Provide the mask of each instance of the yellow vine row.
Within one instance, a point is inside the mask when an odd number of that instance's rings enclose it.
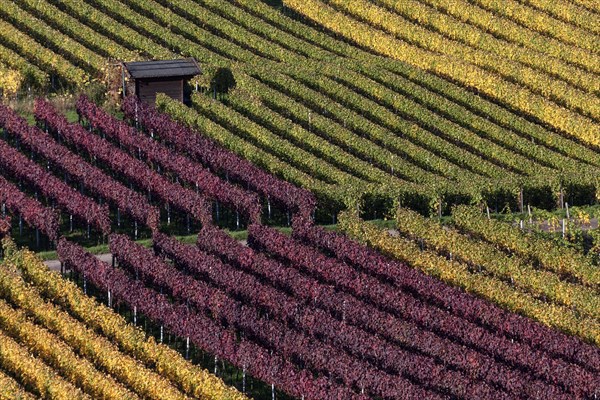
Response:
[[[21,275],[46,297],[60,305],[72,315],[84,322],[87,326],[101,333],[125,351],[148,365],[152,365],[160,374],[173,382],[187,394],[194,397],[209,400],[248,400],[245,396],[234,388],[226,385],[223,380],[205,370],[186,361],[178,352],[165,345],[156,343],[152,337],[148,337],[144,332],[130,324],[120,315],[86,295],[72,282],[61,278],[59,274],[50,271],[36,258],[34,254],[26,250],[19,251],[17,257],[13,246],[8,243],[6,255],[20,269]]]
[[[9,371],[13,375],[18,376],[20,381],[23,386],[32,392],[45,399],[59,399],[63,400],[84,399],[92,399],[77,388],[62,378],[51,368],[39,360],[31,356],[28,350],[12,339],[0,330],[0,368]]]
[[[600,87],[600,80],[590,74],[571,68],[567,70],[558,70],[556,65],[548,64],[547,67],[553,67],[553,73],[571,77],[566,80],[573,81],[579,86],[584,87],[585,91],[580,90],[565,82],[522,64],[513,62],[507,56],[503,57],[486,51],[478,50],[454,40],[450,40],[434,31],[408,21],[396,13],[390,12],[383,8],[362,0],[328,0],[328,4],[332,4],[356,18],[380,29],[403,41],[413,43],[427,51],[444,55],[453,59],[460,64],[471,64],[484,70],[489,74],[497,74],[502,80],[516,82],[522,87],[547,99],[566,105],[570,109],[595,118],[600,118],[600,102],[593,92],[597,92]]]
[[[600,36],[568,23],[563,22],[543,12],[540,12],[517,1],[511,0],[475,0],[475,4],[479,5],[499,15],[505,16],[531,29],[556,38],[564,42],[572,44],[596,53],[600,53]]]
[[[499,15],[473,4],[467,0],[418,0],[461,21],[474,26],[497,37],[523,46],[582,67],[591,72],[600,73],[600,56],[591,51],[559,40],[521,25],[507,17]]]
[[[413,241],[422,239],[426,247],[442,255],[450,255],[454,258],[473,267],[481,267],[489,274],[499,279],[512,281],[517,288],[540,298],[547,298],[551,302],[571,308],[593,318],[600,320],[600,296],[592,289],[583,285],[566,281],[554,272],[535,268],[527,260],[517,256],[510,257],[497,249],[492,245],[463,234],[454,229],[443,226],[436,221],[426,218],[411,210],[399,208],[396,216],[398,232]]]
[[[319,0],[287,0],[286,5],[327,28],[352,40],[361,45],[366,46],[384,55],[395,58],[416,66],[454,79],[467,86],[475,88],[484,93],[536,117],[545,122],[592,145],[600,145],[600,125],[585,117],[558,105],[541,96],[534,94],[520,86],[509,82],[496,75],[477,67],[448,56],[430,52],[398,39],[390,34],[379,31],[368,25],[334,10]]]
[[[29,84],[39,87],[45,86],[49,80],[49,76],[35,65],[31,63],[12,50],[0,44],[0,59],[6,68],[18,71],[22,76],[29,75],[30,80]]]
[[[79,354],[93,361],[95,365],[112,375],[129,388],[143,397],[154,399],[186,399],[187,397],[173,386],[169,381],[147,368],[138,361],[122,353],[117,346],[106,338],[99,335],[89,328],[52,304],[45,301],[36,289],[27,285],[17,271],[15,266],[28,261],[18,261],[22,253],[16,253],[9,250],[3,266],[0,270],[0,293],[9,301],[34,318],[42,325],[57,335],[68,345],[77,350]],[[33,256],[29,261],[36,260]]]
[[[53,334],[31,322],[22,310],[14,309],[5,301],[0,299],[0,328],[12,337],[69,381],[79,387],[86,393],[96,398],[113,399],[119,400],[124,399],[136,399],[139,398],[117,382],[111,377],[97,370],[87,359],[78,357],[73,350]]]
[[[67,81],[80,86],[86,85],[89,81],[89,77],[87,73],[78,67],[74,66],[64,58],[41,45],[28,36],[19,31],[12,25],[0,19],[0,38],[18,48],[20,52],[44,69],[48,69],[52,70]]]
[[[101,69],[105,62],[103,58],[74,40],[49,26],[44,22],[34,17],[17,6],[14,1],[4,0],[0,0],[0,14],[11,21],[18,21],[19,24],[23,24],[27,26],[27,30],[21,33],[28,35],[35,34],[42,42],[42,38],[44,47],[49,47],[52,45],[59,47],[64,56],[69,55],[77,59],[78,66],[88,70],[91,67],[97,70]]]
[[[112,18],[105,13],[88,4],[82,0],[62,0],[60,5],[66,8],[67,13],[75,18],[82,25],[86,22],[92,22],[102,26],[114,40],[126,46],[135,48],[154,59],[169,59],[177,56],[167,49],[156,43],[146,35],[141,34],[127,25],[120,22]]]
[[[409,0],[398,2],[391,0],[376,0],[382,5],[430,30],[427,34],[436,36],[440,42],[453,43],[438,37],[431,29],[459,42],[452,44],[452,47],[464,47],[459,43],[463,43],[476,51],[475,52],[464,49],[474,55],[483,55],[482,51],[493,55],[490,60],[483,60],[484,66],[496,62],[500,62],[504,65],[512,67],[508,60],[528,66],[540,72],[556,76],[580,89],[587,91],[597,91],[600,86],[600,82],[597,75],[571,65],[557,58],[546,55],[543,51],[534,47],[526,48],[512,41],[502,40],[497,38],[481,29],[463,22],[417,0]],[[599,72],[598,56],[588,52],[586,59],[580,61],[591,66],[595,73]],[[530,36],[530,32],[523,29],[519,36]],[[513,69],[520,70],[513,63]],[[534,84],[538,85],[542,82],[538,80]],[[538,74],[543,79],[549,78]],[[393,21],[385,21],[387,25]],[[523,38],[514,41],[524,41]],[[572,45],[569,50],[576,47]]]
[[[500,248],[518,254],[524,258],[532,260],[548,270],[553,271],[558,274],[569,275],[593,288],[600,289],[600,269],[591,264],[589,260],[571,249],[560,247],[549,241],[538,238],[531,234],[521,232],[508,224],[500,221],[490,220],[484,218],[480,211],[474,208],[466,206],[457,206],[453,211],[453,219],[456,226],[460,229],[494,244]]]
[[[16,93],[20,87],[23,81],[23,75],[18,71],[6,67],[0,62],[0,92],[3,97],[7,97]]]
[[[30,8],[34,10],[35,15],[41,16],[46,20],[48,20],[59,26],[62,31],[72,36],[75,35],[86,43],[89,43],[106,53],[110,57],[120,61],[132,61],[140,59],[140,55],[136,52],[128,49],[111,39],[97,32],[80,21],[74,18],[49,2],[41,2],[34,0],[22,0]],[[102,63],[97,66],[102,67],[107,60],[102,60]],[[61,39],[65,37],[65,35],[61,35]],[[89,53],[86,51],[82,56]],[[100,21],[95,22],[100,24]]]
[[[589,0],[582,0],[571,2],[564,0],[525,0],[525,3],[529,5],[545,11],[552,15],[557,17],[565,21],[573,24],[581,28],[589,30],[597,34],[600,34],[600,15],[595,14],[583,7],[591,8]],[[597,5],[598,7],[598,1],[592,0]]]
[[[17,382],[11,377],[0,371],[0,400],[35,400],[35,396],[28,392]]]

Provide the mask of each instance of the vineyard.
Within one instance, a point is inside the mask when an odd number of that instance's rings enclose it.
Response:
[[[600,275],[598,234],[579,232],[582,250],[567,241],[569,211],[593,210],[600,198],[600,8],[591,0],[501,0],[406,0],[286,0],[277,7],[261,1],[173,0],[0,0],[0,185],[0,398],[207,399],[565,399],[593,400],[600,396]],[[191,84],[189,105],[161,93],[151,105],[127,93],[119,62],[194,57],[203,69]],[[531,211],[552,215],[566,210],[561,239],[532,228]],[[59,266],[52,272],[32,250],[50,252]],[[513,212],[521,226],[500,219]],[[529,229],[522,220],[528,210]]]
[[[467,22],[459,20],[454,2],[416,1],[403,5],[382,1],[363,11],[360,1],[327,4],[303,2],[308,19],[311,11],[338,13],[327,21],[355,18],[366,22],[383,16],[389,26],[372,25],[399,43],[410,43],[416,54],[447,49],[447,57],[460,57],[462,64],[432,60],[437,65],[454,71],[433,71],[406,58],[414,52],[404,51],[402,60],[382,57],[323,33],[260,2],[107,1],[103,2],[73,0],[62,2],[9,1],[0,13],[5,25],[0,43],[7,51],[1,62],[30,80],[28,86],[93,85],[108,67],[106,59],[172,58],[178,55],[193,56],[204,64],[208,75],[220,69],[233,70],[236,86],[232,94],[218,102],[197,94],[191,113],[165,101],[160,106],[202,131],[218,143],[289,182],[313,191],[323,205],[319,210],[330,216],[359,202],[373,217],[381,216],[399,202],[424,213],[448,212],[453,204],[485,202],[496,210],[518,210],[528,205],[550,209],[562,204],[583,205],[597,202],[598,184],[595,176],[600,164],[596,151],[598,90],[598,36],[594,33],[585,36],[579,26],[550,32],[544,31],[532,16],[529,26],[517,16],[497,14],[508,31],[501,37],[488,26],[494,11],[491,4],[475,4]],[[581,15],[592,23],[598,19],[589,9]],[[400,38],[398,31],[415,33],[416,37]],[[438,25],[429,28],[425,22],[436,19]],[[469,73],[469,81],[461,82],[462,73]],[[490,85],[501,94],[486,90]],[[424,25],[416,32],[416,23]]]

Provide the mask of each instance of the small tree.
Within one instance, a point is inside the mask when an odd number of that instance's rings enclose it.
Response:
[[[231,69],[222,67],[217,70],[211,81],[211,91],[218,93],[222,93],[226,94],[232,89],[236,88],[236,81]]]

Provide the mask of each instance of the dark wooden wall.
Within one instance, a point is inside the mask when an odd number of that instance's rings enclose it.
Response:
[[[183,102],[184,100],[184,83],[182,79],[178,80],[145,81],[140,80],[136,81],[136,93],[138,97],[142,102],[155,105],[155,102],[157,93],[164,93],[168,96],[176,100]]]

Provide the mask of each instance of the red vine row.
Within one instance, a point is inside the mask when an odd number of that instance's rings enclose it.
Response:
[[[288,327],[277,319],[260,318],[258,310],[254,307],[233,299],[224,292],[179,271],[155,256],[148,250],[132,242],[124,236],[112,235],[110,240],[112,253],[116,256],[120,263],[135,271],[142,278],[168,291],[179,300],[186,301],[192,306],[210,313],[214,318],[226,321],[229,326],[234,326],[248,338],[275,351],[289,359],[295,360],[299,366],[340,379],[347,386],[389,399],[404,398],[442,399],[441,397],[413,384],[405,378],[393,376],[366,363],[359,357],[352,357],[335,347]],[[469,380],[454,372],[445,371],[445,382],[458,382],[467,385],[468,390],[475,386],[483,395],[478,398],[498,397],[496,393],[483,385],[469,385]],[[429,377],[432,371],[419,364],[422,379]],[[462,388],[460,395],[465,395],[462,385],[454,385],[450,388]],[[413,360],[405,360],[404,364],[410,364]],[[468,393],[473,395],[474,389]]]
[[[152,106],[140,102],[134,97],[129,97],[124,101],[123,109],[127,117],[140,123],[148,130],[159,136],[164,141],[174,146],[179,152],[186,153],[215,171],[228,174],[230,178],[244,183],[257,192],[288,208],[294,213],[298,213],[308,218],[312,215],[316,205],[316,199],[311,192],[297,187],[272,175],[267,173],[248,161],[225,149],[184,125],[174,121],[167,115],[159,112]]]
[[[464,371],[467,376],[453,372],[449,373],[443,365],[436,364],[434,357],[456,356],[464,359],[465,351],[460,346],[418,331],[414,326],[402,329],[415,332],[414,339],[417,348],[406,349],[383,339],[335,317],[325,311],[315,307],[312,302],[305,302],[263,283],[253,275],[241,271],[199,250],[183,244],[165,235],[157,234],[154,238],[155,249],[195,275],[211,281],[245,303],[266,311],[270,316],[278,319],[286,324],[347,351],[356,357],[363,358],[385,370],[400,373],[410,379],[421,383],[428,387],[434,387],[441,391],[464,395],[470,393],[467,397],[476,398],[489,389],[477,382],[483,376],[477,372],[485,369],[492,369],[506,379],[503,383],[503,388],[517,394],[534,394],[533,389],[543,398],[558,398],[559,390],[540,383],[528,386],[532,390],[521,393],[518,386],[509,384],[511,379],[522,379],[524,375],[498,364],[492,359],[479,355],[472,359],[480,362],[477,368],[470,367],[466,372],[457,362],[453,365]],[[423,347],[418,345],[423,340],[427,343],[434,343],[437,349],[433,357],[421,355]],[[503,398],[503,393],[495,393],[493,398]],[[497,385],[500,381],[496,380],[492,382]]]
[[[102,262],[79,246],[61,238],[57,248],[58,256],[66,266],[84,275],[95,286],[104,290],[110,290],[113,297],[144,314],[156,322],[164,325],[167,330],[181,337],[189,337],[194,344],[206,351],[226,360],[236,366],[245,369],[256,378],[268,383],[277,383],[278,387],[293,396],[319,400],[366,400],[368,396],[356,394],[332,382],[326,377],[314,377],[306,371],[296,369],[290,362],[279,356],[273,355],[265,348],[243,338],[238,340],[234,331],[225,328],[202,314],[192,312],[184,305],[172,304],[166,296],[144,286],[142,282],[132,279],[122,270]]]
[[[159,164],[163,168],[177,174],[182,180],[199,188],[202,193],[209,197],[222,202],[235,208],[247,216],[252,223],[260,223],[261,211],[260,201],[254,193],[246,191],[221,179],[203,167],[184,156],[171,150],[123,122],[108,114],[85,96],[81,96],[77,102],[77,110],[82,117],[88,120],[93,127],[99,129],[108,136],[115,139],[131,153],[144,154],[149,161]]]
[[[80,219],[89,223],[104,234],[110,233],[110,222],[108,208],[106,205],[100,206],[90,198],[82,195],[54,176],[47,172],[34,162],[18,151],[10,146],[5,141],[0,141],[0,166],[3,172],[10,174],[16,179],[24,181],[41,192],[42,195],[53,200],[61,208]]]
[[[295,219],[293,223],[293,236],[334,255],[340,259],[372,275],[392,283],[399,288],[413,292],[421,298],[443,309],[449,310],[455,314],[475,323],[493,328],[509,337],[514,338],[538,350],[577,364],[591,372],[600,373],[600,349],[584,343],[579,339],[548,328],[525,317],[507,311],[489,302],[463,292],[456,288],[443,283],[401,263],[390,259],[358,243],[343,235],[315,226],[307,220]]]
[[[43,206],[40,202],[28,196],[19,190],[17,186],[9,182],[0,175],[0,203],[6,206],[11,212],[20,214],[24,221],[30,226],[38,229],[43,234],[54,241],[58,238],[59,226],[59,216],[57,211]],[[10,230],[10,223],[8,227]]]
[[[346,291],[381,309],[400,317],[413,321],[420,325],[452,338],[521,368],[525,368],[538,377],[555,384],[578,396],[592,395],[600,385],[600,377],[575,364],[571,364],[561,359],[553,359],[544,351],[533,349],[526,344],[512,341],[505,337],[427,303],[412,295],[353,268],[336,259],[327,257],[313,248],[305,245],[271,228],[252,224],[249,228],[248,242],[252,247],[262,249],[287,261],[293,266],[313,275],[325,283],[333,285],[341,291]]]
[[[205,198],[196,193],[177,184],[171,182],[164,177],[153,171],[143,162],[132,157],[103,139],[89,132],[80,125],[76,124],[69,124],[65,117],[59,114],[50,103],[44,100],[38,99],[35,104],[35,115],[37,119],[44,122],[52,129],[56,131],[66,141],[101,161],[116,173],[121,174],[137,186],[149,192],[156,194],[163,202],[168,203],[185,212],[202,222],[210,222],[212,218],[210,211],[210,206]]]
[[[159,211],[148,203],[144,196],[126,187],[76,155],[67,148],[59,144],[48,135],[36,128],[29,126],[25,120],[6,107],[1,107],[0,114],[4,117],[2,122],[8,132],[16,136],[20,142],[34,152],[48,160],[99,196],[112,202],[121,210],[127,213],[140,223],[145,224],[153,230],[157,230],[159,222]]]
[[[412,321],[406,321],[364,302],[345,292],[336,290],[330,285],[322,284],[294,269],[242,245],[223,231],[211,226],[204,226],[198,236],[197,246],[265,279],[275,286],[308,304],[321,308],[346,324],[353,326],[384,338],[388,341],[441,360],[446,364],[463,371],[469,376],[501,387],[511,393],[521,393],[531,398],[562,398],[561,390],[532,376],[529,372],[519,370],[497,362],[493,357],[457,343],[442,335],[437,335]]]

